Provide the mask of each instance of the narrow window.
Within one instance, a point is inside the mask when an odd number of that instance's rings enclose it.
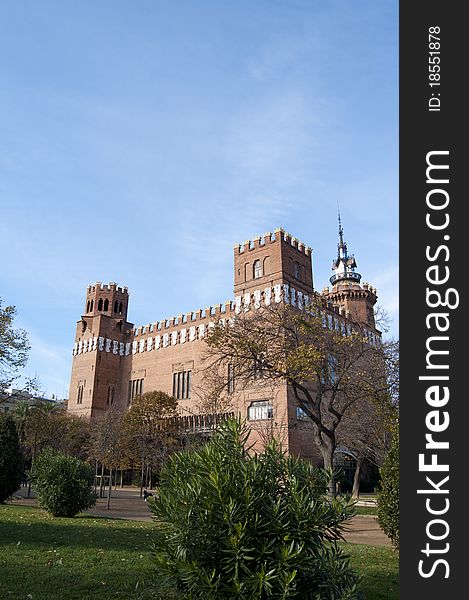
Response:
[[[181,382],[180,397],[182,398],[186,398],[186,373],[184,372],[182,373],[181,374]]]
[[[295,261],[294,266],[294,275],[296,279],[301,280],[301,267],[299,263]]]
[[[115,300],[114,305],[114,313],[118,313],[118,304],[117,300]]]
[[[260,260],[256,260],[253,265],[253,275],[254,279],[257,279],[262,277],[262,267],[261,262]]]
[[[192,375],[192,371],[190,370],[188,371],[187,372],[187,381],[186,392],[186,396],[189,400],[191,397],[191,391]]]
[[[103,309],[103,300],[101,297],[98,302],[98,311],[102,311]]]
[[[122,312],[123,306],[121,301],[119,305],[119,309],[118,311],[121,316],[122,314]]]
[[[91,300],[90,310],[93,311],[94,305],[94,300]]]
[[[109,300],[107,299],[105,299],[104,304],[104,312],[107,312],[109,308]]]

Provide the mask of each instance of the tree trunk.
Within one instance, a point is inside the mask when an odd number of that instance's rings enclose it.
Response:
[[[149,486],[149,480],[148,482],[149,476],[149,464],[147,464],[146,468],[145,479],[145,483],[146,483],[145,487],[148,488]]]
[[[31,470],[33,470],[37,447],[37,432],[36,430],[35,434],[33,447],[31,461]],[[32,479],[28,478],[28,484],[27,497],[30,498],[31,492],[31,480]]]
[[[97,486],[98,468],[98,462],[96,459],[95,463],[94,480],[94,491],[96,494],[97,490]]]
[[[122,489],[124,487],[123,482],[123,470],[121,467],[120,476],[120,488]]]
[[[103,498],[103,491],[104,473],[104,467],[102,463],[101,466],[101,471],[100,482],[100,486],[99,497],[102,498]]]
[[[359,498],[359,494],[360,480],[361,472],[364,462],[364,458],[359,458],[356,463],[356,465],[354,475],[353,488],[352,493],[352,497],[357,498]]]
[[[109,483],[108,487],[107,504],[107,508],[109,511],[110,507],[110,504],[112,488],[112,469],[110,469],[109,474]]]
[[[142,458],[141,477],[140,494],[140,498],[142,498],[143,494],[144,475],[145,471],[145,466],[143,458]]]
[[[331,439],[327,438],[327,441],[322,440],[321,447],[321,452],[323,457],[324,465],[324,469],[329,469],[332,474],[333,472],[333,458],[335,447]],[[337,493],[335,477],[332,475],[331,479],[329,483],[329,496],[333,498],[335,497]]]

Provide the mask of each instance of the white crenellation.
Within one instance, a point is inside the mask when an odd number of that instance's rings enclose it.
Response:
[[[257,309],[261,307],[261,297],[262,293],[261,290],[255,290],[253,294],[254,298],[254,307]]]
[[[234,301],[228,301],[223,304],[219,304],[182,315],[133,329],[134,337],[142,337],[138,340],[134,339],[126,343],[95,336],[75,342],[72,352],[73,356],[94,350],[110,352],[123,356],[156,350],[202,339],[212,330],[215,325],[214,321],[199,324],[198,321],[203,320],[210,316],[217,317],[222,326],[234,324],[234,314],[238,314],[276,303],[284,302],[322,318],[322,326],[346,336],[351,335],[355,330],[351,324],[347,322],[347,315],[337,307],[330,302],[325,305],[325,310],[320,310],[315,306],[310,304],[311,297],[287,284],[276,284],[275,286],[247,293],[241,296],[236,296]],[[374,331],[363,327],[363,334],[372,346],[381,344],[380,335]],[[191,322],[191,326],[166,332],[162,335],[150,336],[150,333]],[[225,317],[221,318],[222,313]]]

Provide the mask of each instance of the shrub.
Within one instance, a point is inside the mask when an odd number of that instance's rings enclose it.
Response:
[[[378,522],[381,528],[390,539],[395,548],[399,548],[399,434],[396,432],[393,438],[390,449],[384,462],[383,466],[380,470],[381,476],[381,488],[378,494]]]
[[[350,517],[353,510],[349,501],[326,498],[330,475],[299,459],[285,456],[275,444],[268,446],[263,455],[250,455],[246,447],[248,433],[238,420],[223,424],[216,436],[204,447],[196,451],[186,451],[174,454],[162,469],[158,494],[150,503],[155,516],[156,528],[153,546],[153,556],[157,566],[155,584],[160,593],[174,593],[178,598],[211,600],[232,599],[247,600],[258,599],[355,599],[356,576],[349,566],[349,560],[336,543],[341,536],[344,520]]]
[[[82,511],[92,507],[96,502],[97,497],[92,488],[93,478],[93,471],[90,465],[78,459],[64,454],[58,451],[48,448],[41,453],[35,460],[31,473],[31,479],[37,493],[39,504],[54,516],[65,517],[71,517]]]
[[[0,504],[6,501],[20,486],[23,465],[22,454],[16,427],[12,418],[8,416],[0,415]]]

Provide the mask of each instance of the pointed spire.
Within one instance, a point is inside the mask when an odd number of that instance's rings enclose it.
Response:
[[[348,255],[347,245],[344,239],[344,231],[342,226],[340,210],[338,205],[338,221],[339,229],[338,227],[339,239],[337,257],[333,262],[332,267],[334,274],[330,279],[332,285],[342,281],[354,281],[359,283],[361,279],[361,275],[355,271],[356,266],[356,262],[353,255]]]
[[[343,229],[341,221],[341,217],[339,205],[338,206],[338,220],[339,228],[338,233],[339,231],[339,246],[343,246],[344,245],[343,238]]]

